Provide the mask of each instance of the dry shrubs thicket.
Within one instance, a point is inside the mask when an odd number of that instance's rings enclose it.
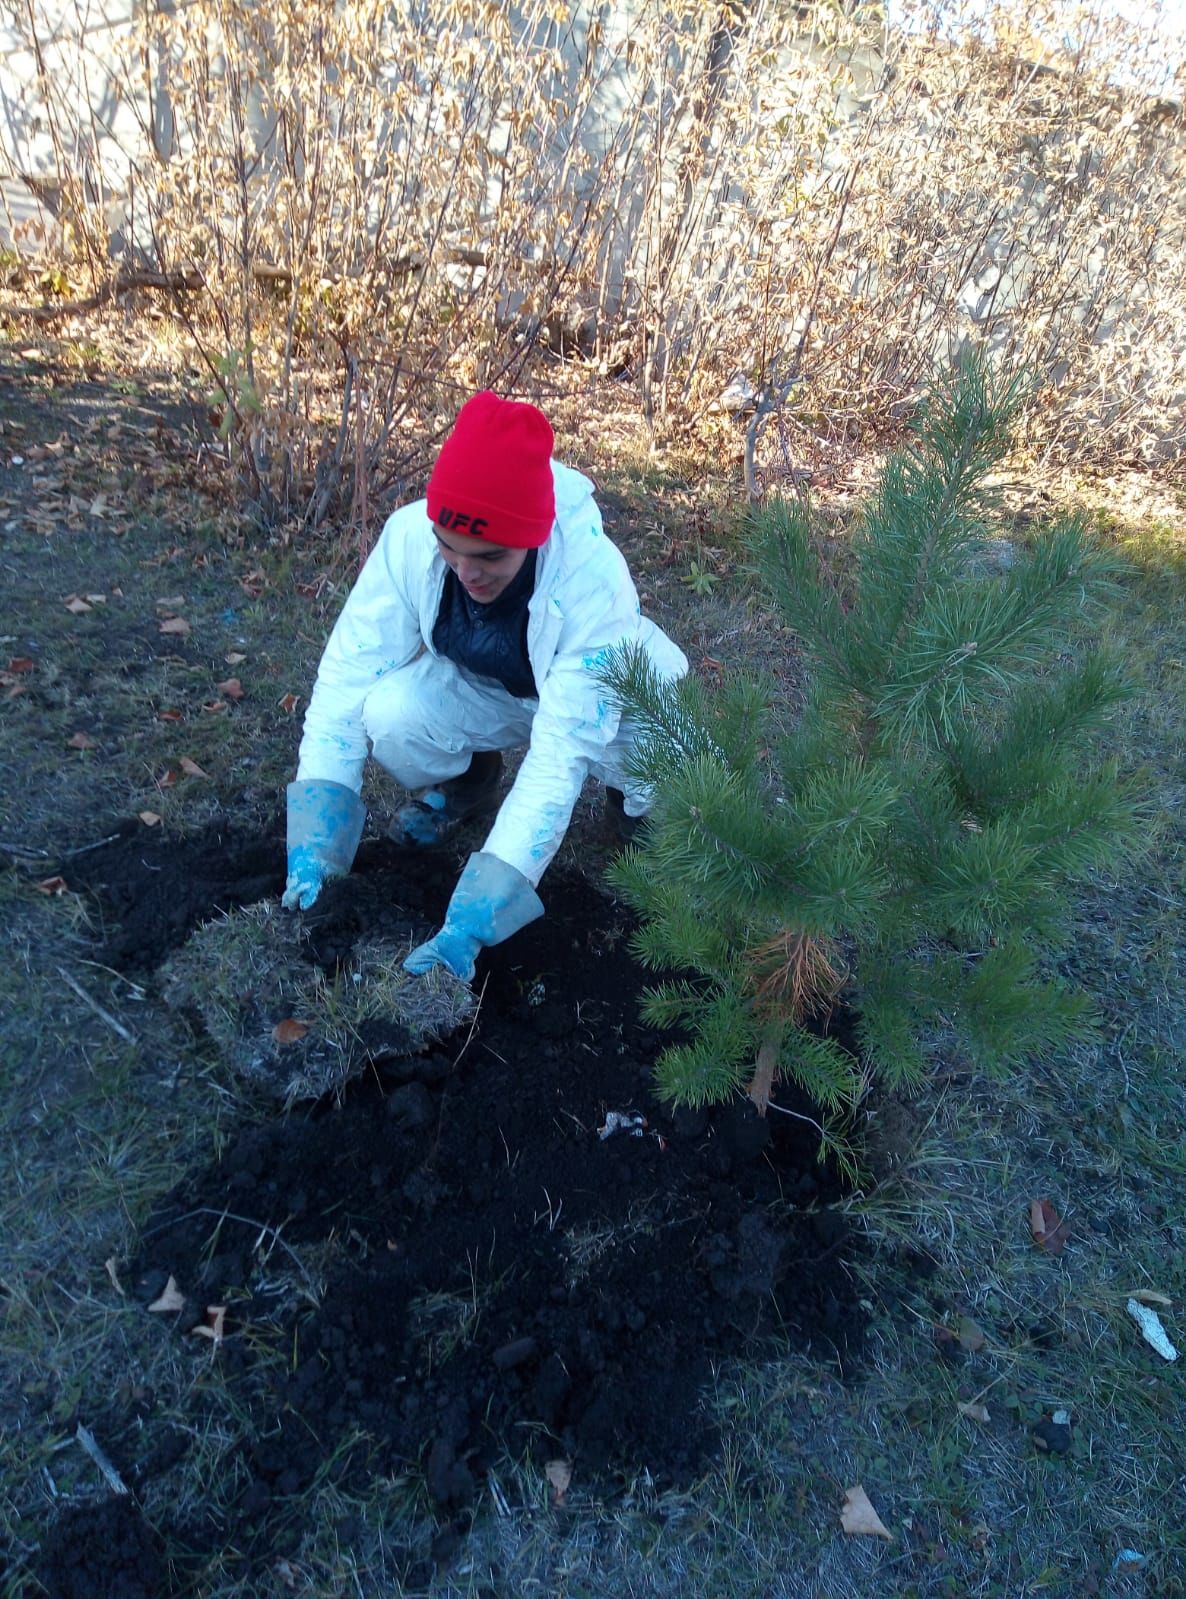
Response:
[[[492,0],[349,0],[348,4],[203,0],[173,9],[142,7],[124,28],[98,31],[82,0],[47,34],[30,3],[24,25],[31,69],[23,114],[49,134],[70,271],[62,293],[104,295],[156,273],[200,349],[224,440],[260,510],[271,518],[353,516],[359,521],[415,478],[462,393],[479,383],[513,388],[540,345],[586,356],[599,371],[632,377],[649,420],[670,428],[698,415],[737,374],[750,404],[748,486],[809,452],[820,432],[850,432],[908,411],[922,380],[972,340],[1044,380],[1029,419],[1030,442],[1055,451],[1156,459],[1182,442],[1186,385],[1186,267],[1181,108],[1169,99],[1159,6],[1137,26],[1061,0],[990,2],[956,34],[942,31],[943,7],[909,0],[891,32],[875,6],[691,0],[581,11],[543,0],[512,10]]]

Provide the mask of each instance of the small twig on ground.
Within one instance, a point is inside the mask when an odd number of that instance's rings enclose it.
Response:
[[[93,967],[106,973],[118,981],[124,983],[132,992],[132,997],[137,1000],[143,1000],[146,996],[146,991],[143,986],[135,982],[116,970],[96,961],[78,957],[77,963]]]
[[[81,1423],[77,1424],[75,1436],[77,1441],[98,1468],[114,1493],[124,1496],[129,1495],[129,1490],[117,1470],[99,1445],[90,1431]]]
[[[59,966],[57,969],[59,974],[72,990],[103,1020],[119,1035],[131,1044],[136,1042],[134,1035],[96,1001],[87,992],[69,973]]]
[[[62,860],[70,859],[97,849],[116,841],[121,837],[120,833],[116,833],[94,842],[65,851],[57,852],[56,858]]]
[[[211,1207],[197,1207],[179,1216],[170,1218],[141,1234],[142,1240],[200,1215],[216,1216],[221,1221],[227,1220],[258,1229],[256,1249],[266,1234],[271,1234],[275,1244],[280,1246],[292,1260],[310,1293],[319,1298],[315,1281],[298,1255],[282,1237],[280,1227],[252,1218]]]
[[[802,1121],[806,1123],[818,1132],[822,1139],[825,1135],[824,1130],[820,1123],[807,1115],[799,1113],[779,1105],[772,1100],[768,1100],[766,1108]]]
[[[51,859],[50,852],[40,848],[32,848],[0,840],[0,850],[12,855],[41,859]]]
[[[489,1471],[486,1476],[486,1483],[499,1515],[506,1518],[510,1513],[510,1507],[505,1495],[493,1471]]]

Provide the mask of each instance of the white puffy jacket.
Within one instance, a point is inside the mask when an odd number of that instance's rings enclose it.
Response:
[[[654,623],[642,617],[636,589],[623,556],[605,535],[590,481],[577,471],[552,462],[557,515],[551,536],[538,553],[535,588],[528,607],[527,649],[539,695],[528,749],[484,847],[536,883],[560,846],[585,777],[618,733],[620,713],[595,675],[610,646],[641,640],[662,676],[682,676],[689,664],[681,651]],[[378,678],[405,666],[426,650],[435,654],[432,639],[446,573],[423,499],[400,509],[389,518],[342,611],[327,644],[306,715],[297,777],[337,782],[359,792],[368,745],[362,717],[363,703]]]

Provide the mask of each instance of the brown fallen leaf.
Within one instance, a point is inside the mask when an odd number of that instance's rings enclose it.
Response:
[[[202,778],[208,778],[209,774],[205,771],[195,762],[187,756],[182,756],[179,762],[182,771],[191,776]]]
[[[90,735],[81,730],[75,732],[67,742],[68,747],[80,750],[96,748],[97,741]]]
[[[165,722],[181,722],[183,719],[183,713],[179,710],[171,708],[162,710],[157,713],[157,720]]]
[[[233,677],[216,684],[216,688],[226,699],[237,701],[243,697],[244,691],[239,678]]]
[[[300,697],[292,693],[288,693],[282,697],[277,706],[287,714],[292,714],[296,709],[300,702]]]
[[[307,1024],[291,1018],[287,1018],[279,1022],[272,1030],[272,1038],[281,1045],[297,1042],[305,1036],[309,1029]]]
[[[968,1402],[960,1402],[957,1407],[959,1414],[967,1418],[983,1424],[989,1423],[990,1418],[988,1410],[984,1403]]]
[[[227,1306],[215,1305],[206,1307],[205,1322],[197,1325],[192,1330],[194,1334],[210,1338],[216,1346],[224,1340],[224,1328]]]
[[[1070,1235],[1070,1227],[1059,1215],[1051,1203],[1044,1199],[1033,1199],[1030,1206],[1030,1225],[1035,1244],[1053,1254],[1061,1253]]]
[[[78,615],[89,613],[92,609],[91,605],[81,598],[77,596],[73,596],[64,602],[67,609],[72,613]]]
[[[227,710],[228,706],[225,700],[214,700],[203,703],[201,708],[204,713],[209,714],[218,714]]]
[[[572,1463],[559,1457],[545,1464],[545,1475],[552,1488],[552,1500],[555,1505],[560,1506],[564,1504],[572,1476]]]
[[[154,827],[160,825],[162,820],[161,816],[156,812],[149,810],[144,810],[138,813],[139,818],[146,827]]]
[[[884,1525],[869,1500],[862,1485],[858,1484],[846,1490],[844,1503],[841,1509],[841,1523],[845,1534],[861,1536],[877,1536],[892,1542],[892,1535]]]
[[[173,617],[160,623],[159,630],[160,634],[183,636],[191,634],[191,627],[188,621],[181,617]]]
[[[1160,1306],[1166,1308],[1171,1308],[1173,1304],[1172,1298],[1163,1292],[1149,1289],[1137,1289],[1124,1296],[1146,1304]]]
[[[160,789],[166,789],[175,786],[178,780],[177,774],[172,768],[168,768],[161,777],[156,780],[156,786]]]
[[[83,597],[86,602],[92,605],[104,605],[108,602],[106,594],[100,593],[86,593]]]
[[[38,882],[35,886],[38,891],[47,895],[60,895],[66,891],[68,885],[63,876],[54,876]]]
[[[34,669],[34,660],[29,657],[14,657],[9,660],[7,667],[8,672],[15,674],[24,674],[30,672]]]
[[[119,1279],[116,1258],[112,1256],[106,1259],[104,1263],[105,1269],[114,1288],[118,1294],[126,1297],[124,1289]]]
[[[185,596],[177,595],[158,598],[155,605],[160,609],[173,611],[181,609],[185,603]]]
[[[226,664],[233,666],[241,664],[248,659],[247,655],[241,652],[231,651],[224,656],[224,660]]]
[[[975,1320],[967,1316],[961,1316],[957,1324],[956,1335],[961,1348],[966,1352],[974,1353],[983,1349],[987,1342],[987,1335]]]
[[[186,1301],[174,1277],[170,1275],[164,1288],[158,1298],[148,1305],[147,1309],[151,1312],[172,1312],[179,1311],[184,1308]]]

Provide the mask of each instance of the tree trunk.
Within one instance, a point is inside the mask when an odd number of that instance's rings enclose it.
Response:
[[[754,1073],[747,1090],[760,1115],[765,1116],[770,1101],[777,1070],[777,1065],[784,1028],[782,1023],[776,1022],[769,1025],[761,1036]]]

